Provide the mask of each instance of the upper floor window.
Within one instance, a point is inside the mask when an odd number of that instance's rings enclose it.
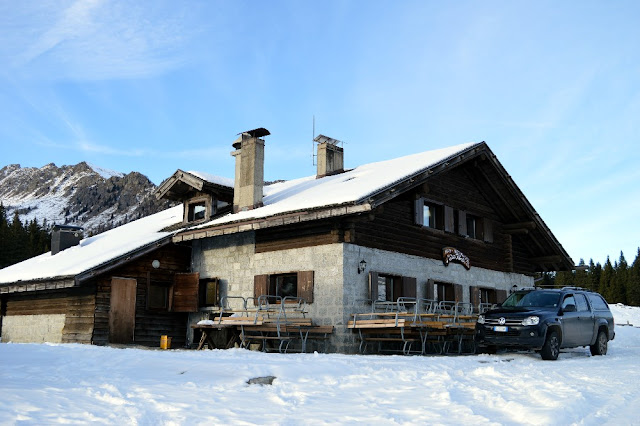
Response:
[[[415,212],[416,216],[415,220],[417,224],[433,229],[444,230],[445,218],[445,211],[444,206],[430,201],[425,201],[423,198],[416,200],[416,205]]]
[[[480,238],[480,229],[478,228],[480,220],[480,218],[470,214],[466,214],[466,220],[467,236],[471,238],[478,239]]]
[[[188,222],[196,221],[201,220],[205,218],[206,210],[206,203],[203,201],[199,202],[188,204]]]

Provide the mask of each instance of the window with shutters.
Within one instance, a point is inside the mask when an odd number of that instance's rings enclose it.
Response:
[[[219,278],[208,278],[206,279],[201,279],[199,283],[200,285],[200,306],[205,307],[212,307],[219,306],[220,299],[219,294]]]
[[[298,297],[298,280],[297,273],[287,273],[285,274],[275,274],[270,276],[270,290],[269,294],[277,296],[283,299],[286,297]]]
[[[380,273],[372,271],[369,276],[370,295],[370,299],[374,301],[383,301],[396,302],[399,297],[416,297],[416,278]]]
[[[307,303],[313,303],[314,271],[298,271],[294,272],[272,274],[258,275],[254,277],[254,298],[256,304],[258,298],[263,295],[276,296],[269,302],[275,303],[287,297],[298,297],[303,299]]]
[[[455,224],[454,226],[458,234],[466,237],[484,241],[484,242],[493,243],[493,223],[491,219],[485,218],[465,212],[461,210],[457,210],[455,214]]]
[[[446,222],[445,217],[445,206],[422,198],[420,198],[415,201],[415,220],[416,224],[432,229],[445,230],[445,226]]]
[[[440,301],[454,301],[463,302],[463,289],[462,285],[452,283],[435,281],[430,279],[427,282],[426,294],[428,299]]]

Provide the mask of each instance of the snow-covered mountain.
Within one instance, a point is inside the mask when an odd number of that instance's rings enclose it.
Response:
[[[125,174],[104,169],[81,161],[78,165],[58,167],[52,163],[39,168],[23,168],[16,164],[9,165],[0,169],[0,201],[6,209],[8,217],[11,221],[17,209],[21,222],[37,220],[40,225],[46,219],[47,225],[62,224],[81,226],[85,229],[85,235],[95,234],[164,209],[172,205],[166,201],[155,200],[154,193],[156,186],[145,176],[136,172]]]

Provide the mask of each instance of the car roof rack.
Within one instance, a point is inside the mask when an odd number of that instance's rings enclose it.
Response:
[[[589,291],[581,287],[573,286],[564,286],[566,287],[562,287],[561,290],[572,290],[585,291]]]

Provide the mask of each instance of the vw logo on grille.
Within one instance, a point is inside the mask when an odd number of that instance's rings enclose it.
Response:
[[[500,325],[504,325],[506,323],[506,319],[504,317],[500,317],[502,318],[499,318],[498,322]]]

